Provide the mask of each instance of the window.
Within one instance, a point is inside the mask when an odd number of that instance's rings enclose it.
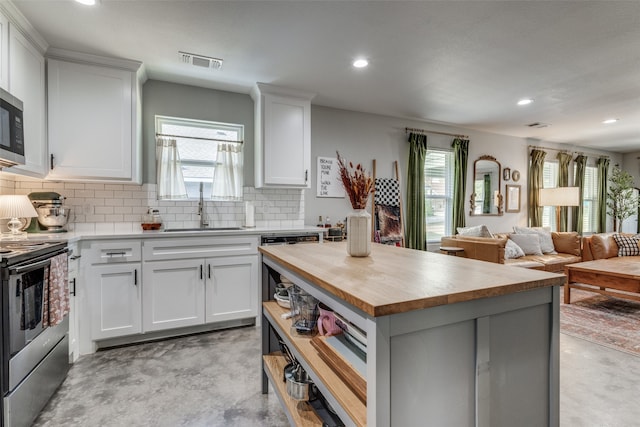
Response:
[[[559,166],[558,162],[544,162],[543,171],[543,188],[553,188],[557,187],[558,182]],[[543,206],[542,222],[542,226],[557,230],[556,219],[556,208],[552,206]]]
[[[425,199],[427,242],[439,242],[443,236],[452,234],[451,226],[452,208],[453,178],[453,153],[450,151],[434,149],[428,149],[426,154],[425,163]]]
[[[242,146],[234,144],[225,144],[224,141],[243,141],[244,126],[239,124],[232,124],[163,116],[156,116],[156,131],[161,137],[175,139],[177,148],[180,167],[189,199],[199,199],[200,183],[203,183],[203,193],[212,199],[225,200],[240,200],[242,192]],[[214,175],[218,182],[228,180],[233,182],[234,191],[218,191],[219,184],[214,187]],[[237,152],[232,165],[225,164],[224,148],[232,146],[232,151]],[[228,173],[235,174],[229,177]],[[220,169],[216,174],[216,168]],[[239,187],[239,196],[237,193]]]
[[[585,171],[583,209],[583,233],[593,233],[597,232],[597,215],[598,203],[597,186],[598,188],[597,180],[598,174],[597,167],[593,166],[586,166]]]

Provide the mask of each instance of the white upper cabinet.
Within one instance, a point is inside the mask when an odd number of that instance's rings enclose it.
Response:
[[[8,30],[9,23],[8,18],[0,10],[0,88],[8,91],[9,89],[8,85],[9,53],[9,44],[8,40],[9,28]]]
[[[290,188],[310,188],[311,159],[310,150],[311,145],[310,130],[310,122],[311,100],[314,94],[289,89],[257,82],[251,93],[255,108],[255,187]]]
[[[139,62],[98,57],[51,49],[47,55],[48,75],[48,140],[50,159],[48,179],[69,180],[123,182],[141,183],[141,148],[139,119],[138,78]]]
[[[9,73],[8,86],[9,92],[23,102],[24,139],[25,149],[25,164],[12,167],[8,171],[39,177],[44,177],[47,169],[47,160],[45,105],[45,63],[43,55],[31,41],[27,39],[17,26],[9,22]]]

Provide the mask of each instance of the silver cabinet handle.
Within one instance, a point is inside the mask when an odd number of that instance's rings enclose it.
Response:
[[[110,257],[119,256],[125,256],[126,254],[127,253],[123,251],[121,252],[107,252],[106,255]]]

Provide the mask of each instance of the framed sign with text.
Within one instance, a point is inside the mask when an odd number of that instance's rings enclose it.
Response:
[[[344,198],[345,196],[345,192],[340,179],[338,163],[337,158],[319,157],[317,159],[317,197]]]

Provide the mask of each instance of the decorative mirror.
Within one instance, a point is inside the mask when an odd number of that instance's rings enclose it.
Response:
[[[500,191],[501,185],[501,166],[494,156],[483,155],[474,162],[474,181],[473,192],[470,198],[470,215],[478,216],[483,215],[503,215],[503,196]]]

